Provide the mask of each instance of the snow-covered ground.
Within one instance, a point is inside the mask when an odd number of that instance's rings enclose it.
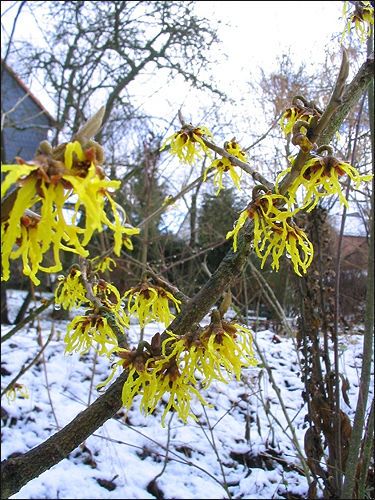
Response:
[[[78,499],[111,498],[144,499],[150,498],[185,499],[245,498],[250,499],[306,498],[307,484],[287,427],[286,418],[265,369],[261,367],[244,369],[241,381],[231,380],[226,384],[218,382],[202,393],[212,406],[203,408],[197,401],[193,406],[198,421],[189,420],[185,426],[173,413],[167,417],[165,429],[160,422],[162,407],[148,417],[138,411],[139,398],[129,411],[122,410],[60,463],[30,482],[11,498],[18,499]],[[107,359],[95,359],[94,353],[64,356],[64,335],[67,322],[55,320],[53,338],[39,361],[18,380],[29,391],[29,398],[18,397],[12,402],[2,397],[2,459],[17,453],[23,453],[42,442],[70,421],[98,396],[95,386],[107,377],[110,363]],[[292,338],[276,338],[271,330],[256,332],[256,339],[267,360],[302,448],[306,425],[305,421],[306,409],[301,394],[302,389],[296,352]],[[2,345],[2,389],[8,384],[24,365],[29,363],[40,349],[40,336],[45,342],[51,331],[50,311],[45,311],[40,320],[28,325]],[[350,382],[349,397],[352,409],[342,402],[343,409],[351,418],[355,407],[361,363],[362,335],[348,335],[340,339],[340,369]],[[20,304],[21,295],[13,291],[10,295],[11,313],[15,314]],[[131,337],[136,340],[137,325],[131,325]],[[147,334],[152,335],[158,329],[157,325],[148,327]],[[2,336],[12,328],[3,326]]]

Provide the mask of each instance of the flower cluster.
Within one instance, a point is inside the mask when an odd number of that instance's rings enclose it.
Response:
[[[190,409],[190,402],[194,395],[204,404],[208,404],[187,378],[182,376],[178,358],[183,354],[184,344],[180,343],[176,347],[172,353],[169,344],[178,341],[177,337],[171,332],[166,331],[168,336],[162,344],[159,332],[154,337],[145,351],[143,344],[131,350],[118,350],[119,361],[114,364],[112,371],[107,380],[98,385],[98,389],[107,385],[114,376],[119,366],[128,370],[128,375],[122,391],[122,402],[124,407],[130,408],[136,395],[141,395],[140,409],[146,414],[152,413],[166,394],[168,399],[161,419],[163,427],[165,423],[165,417],[172,408],[185,423],[189,416],[195,418]]]
[[[55,291],[55,304],[66,309],[82,306],[86,308],[84,314],[75,317],[68,327],[65,338],[66,352],[87,352],[92,346],[101,354],[109,355],[118,348],[119,337],[123,338],[125,329],[129,328],[129,319],[124,311],[124,305],[118,289],[112,284],[97,276],[101,269],[106,269],[109,264],[116,264],[111,259],[100,262],[97,258],[85,264],[89,266],[89,272],[85,269],[85,279],[81,269],[76,266],[72,268],[66,277],[58,276],[58,284]]]
[[[210,325],[194,334],[179,338],[172,332],[168,332],[167,338],[161,343],[160,333],[155,335],[147,351],[140,346],[136,349],[118,351],[119,359],[110,376],[100,387],[106,385],[113,376],[119,365],[128,370],[128,377],[123,387],[122,396],[123,405],[129,409],[137,393],[142,396],[140,406],[145,413],[152,413],[163,397],[167,395],[166,405],[162,415],[162,424],[164,425],[166,415],[172,409],[176,411],[181,419],[186,422],[189,416],[195,418],[191,411],[190,406],[193,396],[197,397],[201,403],[207,405],[206,400],[202,397],[197,389],[199,377],[203,387],[207,388],[214,379],[227,382],[229,374],[234,374],[239,380],[241,368],[258,365],[252,347],[252,334],[250,330],[238,324],[225,321],[221,319],[218,311],[214,311]]]
[[[83,354],[89,351],[92,347],[97,350],[99,355],[105,355],[109,356],[118,349],[118,340],[109,314],[105,314],[104,311],[95,312],[89,308],[84,315],[75,317],[68,326],[64,340],[66,344],[66,353],[77,352]],[[129,324],[126,316],[120,311],[117,312],[116,319],[119,324],[124,328],[128,328]]]
[[[297,275],[301,276],[301,272],[306,273],[307,269],[311,263],[313,256],[313,246],[304,231],[295,224],[292,220],[297,211],[291,209],[290,200],[281,195],[268,193],[258,197],[242,212],[232,231],[228,232],[226,236],[227,239],[233,237],[233,248],[235,252],[237,249],[238,234],[248,218],[254,220],[254,249],[257,255],[261,260],[261,269],[270,255],[272,258],[271,267],[276,271],[280,268],[279,261],[284,252],[289,256],[292,262],[294,270]],[[278,205],[287,207],[286,209],[282,208],[278,208]]]
[[[185,127],[165,139],[160,149],[162,150],[169,146],[171,154],[177,155],[178,158],[183,162],[191,164],[196,158],[202,158],[201,151],[209,156],[210,156],[210,151],[202,139],[202,137],[212,137],[212,133],[204,125],[193,129],[189,127]]]
[[[36,275],[38,271],[47,272],[57,272],[62,269],[60,254],[61,250],[72,252],[87,258],[88,252],[85,248],[95,231],[102,231],[106,226],[114,233],[114,253],[119,256],[125,238],[140,231],[124,224],[126,215],[112,197],[110,191],[119,188],[120,182],[106,179],[103,171],[96,159],[95,149],[91,148],[84,151],[78,141],[64,145],[63,162],[45,154],[37,155],[34,160],[28,164],[22,160],[16,165],[5,165],[0,168],[7,174],[1,188],[2,199],[12,185],[17,184],[16,191],[7,195],[15,197],[10,210],[2,224],[2,254],[3,280],[9,280],[9,260],[23,256],[23,271],[37,286],[40,282]],[[66,212],[64,206],[68,198],[73,195],[77,196],[70,222],[66,220]],[[79,227],[78,219],[82,206],[85,211],[85,227]],[[42,262],[51,256],[45,254],[51,249],[54,263],[48,267]],[[29,209],[41,202],[40,216]],[[109,219],[105,211],[106,202],[110,206],[113,220]]]
[[[342,42],[346,35],[349,35],[351,30],[352,24],[354,23],[356,32],[362,44],[371,35],[372,27],[374,23],[374,8],[370,1],[366,0],[351,2],[350,3],[354,4],[354,11],[349,13],[349,2],[345,0],[343,7],[343,16],[346,20],[346,24],[342,36]]]
[[[290,220],[286,219],[285,221],[269,225],[263,235],[263,239],[254,239],[254,246],[257,254],[261,259],[261,268],[263,268],[267,259],[271,254],[272,260],[271,265],[272,269],[278,271],[280,266],[279,261],[280,257],[285,253],[290,257],[292,262],[294,271],[297,275],[302,276],[301,271],[305,274],[312,261],[314,253],[313,245],[309,240],[305,232]]]
[[[240,324],[226,321],[220,318],[216,311],[213,311],[212,316],[211,323],[201,331],[199,335],[192,338],[188,338],[183,340],[187,354],[183,364],[182,375],[186,376],[192,383],[197,384],[196,376],[198,373],[201,380],[202,386],[207,388],[214,379],[227,382],[228,374],[234,374],[239,381],[242,367],[257,366],[257,361],[254,354],[252,343],[252,335],[251,331]]]
[[[309,157],[298,173],[294,171],[285,194],[279,194],[279,181],[293,170],[293,160],[291,160],[292,166],[279,174],[276,180],[274,193],[269,192],[261,196],[254,196],[253,201],[240,215],[232,230],[228,232],[226,238],[233,238],[233,250],[237,251],[239,233],[249,218],[254,221],[254,250],[260,259],[262,269],[270,256],[272,268],[277,271],[280,267],[280,257],[285,254],[291,259],[295,273],[300,276],[306,272],[312,261],[314,252],[313,247],[304,231],[295,224],[294,217],[302,208],[311,211],[322,197],[337,194],[342,204],[348,205],[341,188],[339,179],[345,174],[354,182],[357,188],[361,182],[370,180],[372,175],[360,175],[354,167],[333,157],[330,153],[323,157],[321,150],[329,146],[317,147],[308,131],[316,126],[323,113],[314,103],[309,102],[302,96],[296,96],[292,101],[292,105],[284,111],[279,123],[286,136],[291,135],[291,142]],[[218,195],[223,188],[224,174],[228,173],[236,187],[241,190],[240,175],[237,171],[232,155],[244,162],[247,161],[246,154],[234,139],[225,143],[225,149],[231,156],[223,156],[214,160],[204,172],[204,181],[211,169],[215,169],[214,182]],[[185,153],[191,160],[195,153],[195,148],[191,140],[191,127],[180,131],[172,136],[172,150],[179,151],[179,157],[183,159],[183,147],[187,148]],[[371,9],[369,2],[357,2],[357,17],[366,22]],[[303,204],[297,208],[292,208],[297,202],[297,191],[301,188],[304,192]]]
[[[357,189],[361,182],[366,182],[372,179],[374,175],[360,175],[357,169],[348,163],[339,160],[330,154],[323,156],[316,154],[309,159],[302,167],[297,178],[292,183],[288,189],[288,194],[291,201],[296,204],[296,193],[301,185],[304,189],[304,195],[301,209],[306,209],[307,213],[315,208],[321,198],[331,195],[338,195],[340,202],[348,208],[348,203],[342,190],[340,183],[341,178],[346,174],[354,183]],[[276,184],[276,189],[278,189],[279,178],[290,172],[291,168],[289,168],[281,173]]]
[[[67,276],[61,275],[57,277],[58,284],[55,290],[55,305],[60,306],[67,310],[86,305],[91,301],[87,297],[87,292],[82,277],[82,273],[78,265],[73,265],[70,270]],[[90,281],[93,281],[92,287],[93,293],[97,298],[101,300],[101,304],[106,307],[113,308],[114,303],[118,309],[121,303],[120,293],[115,286],[98,277],[98,273],[102,273],[116,265],[115,261],[107,256],[103,259],[97,257],[85,263],[90,267]]]
[[[281,128],[286,136],[292,133],[295,125],[298,120],[306,122],[309,124],[312,120],[315,117],[319,118],[321,115],[321,111],[317,107],[312,105],[305,100],[302,96],[299,96],[294,98],[292,102],[292,106],[286,109],[281,117],[279,121]],[[306,131],[301,131],[306,133]]]
[[[223,156],[223,157],[216,159],[205,169],[204,176],[204,181],[206,181],[208,172],[211,169],[216,169],[214,180],[214,185],[218,188],[216,194],[217,196],[223,188],[223,175],[228,172],[233,182],[238,189],[241,190],[240,181],[240,174],[238,174],[235,167],[229,158]],[[246,153],[242,150],[240,146],[236,141],[233,140],[229,142],[226,142],[224,147],[228,153],[236,157],[242,161],[247,161]],[[243,171],[240,169],[240,173]]]
[[[55,297],[55,305],[60,306],[67,310],[79,307],[88,303],[89,301],[86,296],[86,290],[82,281],[82,272],[76,267],[72,267],[67,276],[60,275],[57,278],[58,283],[54,293]]]
[[[127,301],[128,313],[131,315],[137,314],[141,327],[144,327],[146,323],[154,320],[162,322],[167,326],[175,317],[170,309],[169,302],[172,302],[178,313],[180,310],[179,305],[181,301],[175,298],[172,293],[169,292],[160,286],[150,284],[147,280],[143,280],[141,283],[125,292],[123,299]]]

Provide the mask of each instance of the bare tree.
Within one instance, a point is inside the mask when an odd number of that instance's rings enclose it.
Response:
[[[201,70],[209,64],[209,49],[219,41],[211,22],[194,14],[194,2],[163,2],[142,1],[98,2],[70,1],[64,2],[52,1],[46,6],[36,2],[26,2],[37,20],[40,12],[44,12],[47,29],[41,27],[47,44],[41,49],[28,44],[24,44],[16,51],[22,75],[39,74],[56,102],[56,116],[59,123],[54,139],[57,144],[62,128],[70,132],[75,131],[97,105],[97,101],[106,103],[106,111],[102,122],[107,125],[100,138],[101,142],[120,128],[122,137],[129,131],[130,120],[140,115],[134,112],[130,84],[136,80],[143,82],[142,77],[154,74],[171,78],[178,76],[198,88],[218,92],[207,79],[202,78]]]

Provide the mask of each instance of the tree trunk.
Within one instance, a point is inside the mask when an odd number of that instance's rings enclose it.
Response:
[[[6,290],[6,285],[2,283],[1,286],[1,297],[0,295],[1,303],[1,317],[0,315],[1,320],[1,324],[5,324],[7,325],[11,324],[10,320],[9,320],[7,299]]]

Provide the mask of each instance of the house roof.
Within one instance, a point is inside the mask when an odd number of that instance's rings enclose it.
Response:
[[[31,91],[28,87],[17,74],[13,69],[9,67],[3,59],[1,59],[1,65],[13,78],[18,84],[25,92],[35,103],[47,117],[51,123],[51,126],[55,124],[56,121],[39,100]]]

